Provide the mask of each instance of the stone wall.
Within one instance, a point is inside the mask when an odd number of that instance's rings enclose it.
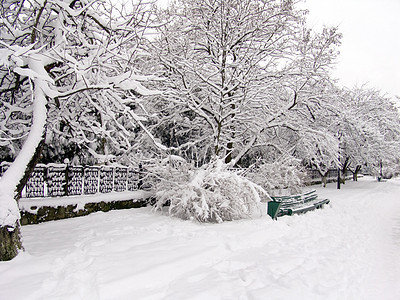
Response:
[[[63,205],[57,206],[34,206],[30,207],[31,211],[21,210],[21,225],[36,224],[49,221],[75,217],[84,216],[94,212],[100,211],[105,212],[112,210],[136,208],[147,206],[149,199],[136,199],[134,200],[103,201],[95,203],[86,203],[83,208],[78,208],[78,204]]]

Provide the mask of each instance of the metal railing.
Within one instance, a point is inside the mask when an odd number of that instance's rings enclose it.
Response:
[[[136,168],[117,165],[91,166],[71,166],[64,164],[38,164],[34,169],[26,184],[22,193],[22,198],[45,197],[56,197],[67,196],[86,195],[100,193],[131,191],[140,189],[142,185],[143,175],[143,170],[141,164]],[[0,178],[8,168],[10,164],[3,161],[0,165]]]

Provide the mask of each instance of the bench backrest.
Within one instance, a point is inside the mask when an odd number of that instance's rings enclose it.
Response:
[[[301,194],[285,196],[275,196],[271,197],[274,201],[279,202],[281,202],[283,207],[292,205],[298,203],[304,203],[316,200],[318,197],[316,191],[317,190],[312,190],[305,193]]]

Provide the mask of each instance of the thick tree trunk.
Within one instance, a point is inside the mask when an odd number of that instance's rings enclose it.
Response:
[[[9,260],[15,257],[19,251],[23,249],[20,233],[20,225],[19,221],[20,217],[18,203],[21,192],[28,178],[40,156],[44,141],[47,112],[46,106],[47,102],[45,95],[39,83],[35,81],[33,108],[33,119],[31,129],[20,152],[11,165],[3,175],[0,180],[0,260]]]
[[[22,249],[22,244],[20,234],[20,224],[18,223],[14,225],[14,227],[9,226],[1,227],[0,225],[0,261],[6,261],[10,260],[15,257],[18,253],[18,251]]]
[[[34,169],[36,165],[39,161],[45,144],[45,135],[46,131],[44,130],[43,134],[42,139],[39,144],[35,151],[35,152],[32,158],[28,164],[25,171],[24,175],[21,179],[17,187],[16,191],[15,200],[18,202],[21,197],[21,193]]]
[[[23,250],[20,232],[20,224],[18,220],[13,226],[0,226],[0,261],[5,261],[10,260],[16,256],[20,250]],[[15,196],[15,200],[18,202],[21,196],[22,190],[24,187],[40,158],[43,148],[45,139],[43,133],[43,138],[36,149],[35,153],[31,160],[28,164],[25,172],[17,187]]]

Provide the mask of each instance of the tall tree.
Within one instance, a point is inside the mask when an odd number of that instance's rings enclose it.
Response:
[[[0,29],[2,38],[0,46],[1,58],[1,88],[0,92],[2,111],[0,118],[0,146],[9,151],[15,160],[0,180],[0,230],[8,240],[0,245],[1,259],[9,259],[16,255],[20,243],[18,238],[19,214],[17,203],[21,190],[40,155],[41,150],[46,140],[46,129],[48,141],[72,139],[67,142],[77,146],[91,148],[93,153],[107,154],[105,143],[121,151],[128,151],[132,146],[132,128],[143,127],[143,119],[138,113],[138,99],[140,95],[155,94],[143,86],[141,82],[150,81],[154,77],[138,73],[141,58],[145,56],[141,47],[143,35],[151,20],[152,5],[140,3],[130,6],[129,12],[106,1],[70,1],[56,0],[34,1],[2,1],[1,14],[2,20]],[[104,141],[99,150],[98,140]]]
[[[175,103],[175,107],[181,107],[181,116],[187,114],[192,123],[201,125],[204,134],[208,135],[208,140],[202,143],[212,145],[212,154],[226,158],[226,162],[238,162],[238,151],[243,150],[262,129],[266,119],[273,118],[267,113],[268,107],[263,103],[266,97],[273,97],[278,88],[276,67],[291,45],[291,31],[295,29],[300,17],[294,9],[290,1],[281,2],[273,1],[229,1],[223,0],[195,1],[181,1],[164,13],[169,21],[162,29],[156,46],[160,61],[165,68],[171,92],[166,100]]]
[[[160,37],[153,45],[164,70],[170,90],[160,101],[161,108],[173,112],[167,114],[167,119],[160,115],[163,126],[175,122],[180,123],[180,131],[174,131],[174,136],[179,135],[181,139],[175,141],[177,147],[180,141],[192,142],[183,145],[193,147],[194,144],[203,150],[202,155],[209,157],[213,155],[225,158],[225,162],[235,166],[253,151],[261,152],[270,149],[283,153],[288,152],[308,127],[307,122],[313,119],[313,110],[317,110],[324,98],[317,94],[318,86],[323,86],[328,78],[328,70],[336,55],[335,46],[339,44],[340,34],[334,29],[326,29],[320,34],[313,34],[304,27],[304,12],[295,9],[293,1],[264,1],[248,0],[240,1],[212,0],[206,1],[188,0],[179,2],[159,15],[167,23],[160,31]],[[309,131],[308,137],[316,136]]]

